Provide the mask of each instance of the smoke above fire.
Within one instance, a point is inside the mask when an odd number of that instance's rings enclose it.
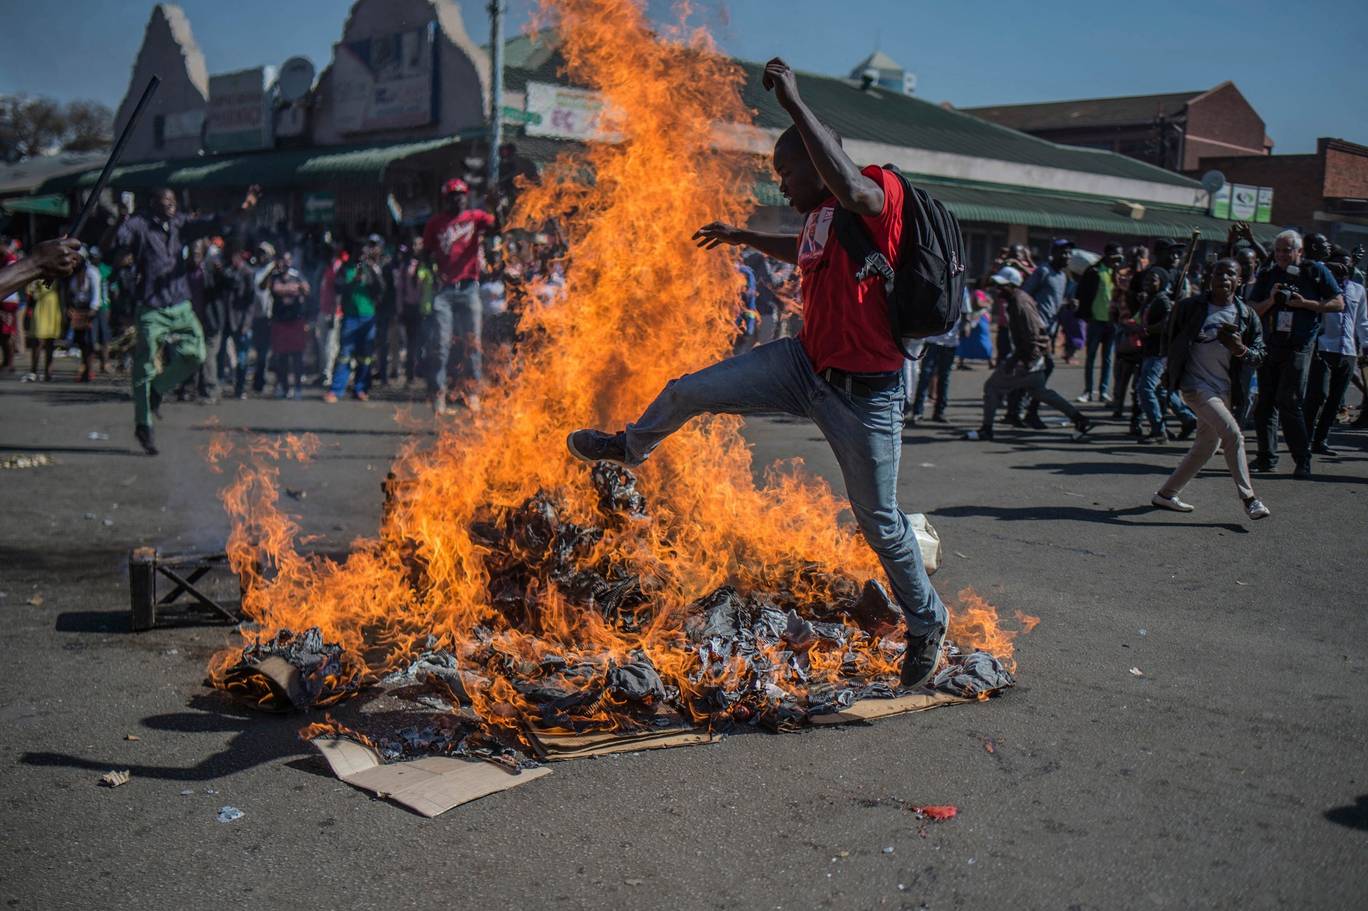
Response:
[[[634,0],[546,0],[540,21],[558,35],[569,81],[594,88],[606,102],[605,129],[619,137],[563,156],[520,195],[514,224],[536,232],[553,219],[568,241],[564,289],[545,303],[534,295],[522,315],[517,356],[485,390],[481,413],[440,428],[435,445],[410,444],[394,463],[384,518],[376,537],[356,542],[345,561],[329,560],[300,551],[301,527],[278,504],[278,463],[281,458],[308,458],[312,443],[294,438],[240,445],[216,439],[212,457],[245,456],[222,499],[233,522],[228,553],[244,584],[243,610],[264,636],[314,627],[345,651],[345,674],[374,675],[397,668],[435,641],[459,655],[476,643],[522,659],[570,652],[621,661],[643,653],[670,684],[684,689],[691,660],[679,646],[691,604],[727,584],[742,592],[783,590],[794,604],[836,602],[853,580],[882,578],[877,561],[851,523],[839,521],[846,502],[796,461],[768,467],[758,480],[737,417],[696,419],[673,436],[636,473],[648,507],[646,519],[606,522],[589,467],[567,455],[564,436],[576,427],[620,428],[643,409],[668,380],[711,363],[729,353],[740,282],[733,257],[697,249],[688,239],[698,226],[714,219],[743,224],[752,213],[757,160],[713,147],[717,125],[750,123],[752,115],[740,98],[743,74],[700,29],[655,29]],[[602,527],[602,537],[580,543],[576,561],[636,581],[644,607],[630,624],[616,623],[543,579],[523,580],[517,612],[494,602],[490,538],[479,530],[508,519],[541,493],[553,506],[557,522]],[[1011,643],[991,607],[971,596],[950,634],[968,648],[981,644],[1010,661]],[[501,680],[468,695],[488,719],[522,711],[521,696]],[[863,669],[894,675],[896,657],[869,639],[862,651]],[[220,675],[242,652],[232,648],[215,657],[210,676]],[[810,673],[835,677],[842,663],[816,660]]]

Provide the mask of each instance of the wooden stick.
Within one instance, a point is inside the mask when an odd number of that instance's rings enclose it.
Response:
[[[133,129],[160,83],[159,76],[153,75],[150,79],[131,115],[121,132],[102,170],[92,191],[87,198],[76,220],[64,235],[78,237],[99,199]]]

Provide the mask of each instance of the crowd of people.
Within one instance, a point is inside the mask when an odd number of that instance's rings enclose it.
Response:
[[[893,334],[888,306],[900,287],[873,279],[925,250],[903,227],[914,188],[894,167],[858,166],[800,96],[797,76],[782,59],[768,61],[761,81],[793,122],[774,142],[773,165],[781,193],[803,221],[798,233],[769,233],[713,221],[693,235],[700,248],[748,247],[737,263],[736,341],[730,357],[668,382],[641,415],[618,430],[568,427],[567,450],[579,459],[638,465],[690,419],[708,413],[782,412],[811,419],[833,450],[859,530],[880,562],[906,623],[901,683],[918,687],[933,674],[947,633],[947,611],[925,571],[913,524],[899,505],[898,468],[905,424],[920,422],[930,401],[930,423],[945,423],[955,361],[988,357],[993,368],[982,388],[982,422],[966,439],[992,440],[999,407],[1010,426],[1043,429],[1042,403],[1062,413],[1082,443],[1098,423],[1078,406],[1103,405],[1143,443],[1191,440],[1191,447],[1150,501],[1156,508],[1190,512],[1180,494],[1219,448],[1250,520],[1271,514],[1255,494],[1250,472],[1276,469],[1280,432],[1300,478],[1312,477],[1313,456],[1334,456],[1329,437],[1368,343],[1362,253],[1333,246],[1322,235],[1283,231],[1265,251],[1246,224],[1232,226],[1223,251],[1198,261],[1194,250],[1164,239],[1129,251],[1114,243],[1093,255],[1063,237],[1052,242],[1041,263],[1022,244],[1004,248],[982,278],[957,299],[958,277],[933,287],[939,336],[917,340],[915,352]],[[503,237],[497,207],[476,208],[466,183],[454,178],[441,186],[441,207],[420,232],[394,242],[374,234],[350,243],[319,242],[291,249],[243,230],[260,194],[253,186],[231,216],[192,216],[179,212],[175,192],[158,190],[138,212],[120,212],[95,251],[64,239],[39,245],[29,259],[0,267],[6,367],[14,360],[14,339],[28,333],[32,379],[50,379],[52,351],[64,331],[84,357],[81,379],[124,362],[132,375],[136,437],[148,453],[157,454],[152,425],[164,397],[174,392],[212,402],[229,379],[235,395],[265,394],[268,370],[275,372],[274,396],[295,399],[310,376],[331,404],[348,394],[364,402],[373,385],[421,379],[435,412],[457,403],[478,411],[491,327],[513,302],[538,294],[553,302],[563,281],[564,251],[550,236]],[[1073,403],[1050,385],[1060,347],[1066,364],[1083,351],[1083,392]],[[833,227],[838,216],[866,239],[859,265]],[[1252,464],[1245,457],[1244,425],[1254,423],[1259,448]]]
[[[420,231],[387,239],[375,233],[352,241],[280,232],[261,237],[234,225],[235,217],[178,215],[176,193],[158,190],[139,211],[121,209],[97,246],[61,241],[65,264],[46,279],[38,268],[0,301],[0,368],[30,381],[51,381],[53,357],[64,351],[79,358],[78,383],[113,373],[128,373],[134,392],[136,437],[155,453],[152,424],[166,395],[213,405],[224,395],[300,399],[306,386],[319,387],[324,401],[367,400],[373,387],[393,386],[426,398],[439,415],[456,405],[478,411],[486,349],[512,343],[519,304],[531,294],[552,300],[564,280],[564,250],[553,234],[502,233],[496,206],[477,207],[466,182],[455,178],[441,186],[442,207]],[[1359,249],[1347,251],[1319,236],[1282,232],[1269,251],[1240,223],[1232,227],[1223,250],[1195,262],[1184,244],[1163,239],[1128,249],[1108,243],[1097,256],[1060,237],[1040,256],[1020,243],[1003,248],[982,278],[965,291],[959,323],[943,335],[919,341],[919,357],[903,362],[904,424],[948,424],[949,390],[957,368],[982,359],[993,369],[983,386],[981,424],[963,435],[969,440],[993,440],[996,422],[1022,429],[1048,430],[1040,405],[1059,411],[1082,442],[1098,425],[1080,406],[1102,404],[1140,445],[1193,440],[1192,451],[1153,499],[1165,509],[1191,509],[1178,495],[1199,467],[1221,448],[1250,515],[1267,509],[1254,496],[1250,473],[1276,469],[1280,432],[1299,478],[1311,476],[1313,456],[1333,456],[1329,440],[1351,383],[1362,389],[1368,330]],[[793,264],[752,249],[737,264],[741,289],[733,354],[798,334],[804,321],[800,274]],[[1057,355],[1068,365],[1081,355],[1083,390],[1072,402],[1050,385]],[[17,243],[0,242],[2,265],[24,262]],[[1257,454],[1245,460],[1243,429],[1256,429]],[[252,188],[237,214],[250,213],[260,192]]]
[[[467,182],[454,178],[441,187],[442,208],[418,230],[350,239],[248,227],[260,191],[252,187],[236,214],[203,216],[182,214],[175,191],[157,190],[135,211],[122,206],[97,244],[64,241],[62,266],[33,270],[0,301],[0,372],[18,373],[22,381],[51,382],[54,356],[79,355],[78,383],[120,373],[131,380],[135,407],[135,433],[149,453],[157,451],[152,426],[166,396],[213,406],[224,396],[300,399],[307,385],[321,388],[323,401],[368,400],[372,388],[391,386],[426,398],[438,414],[457,404],[478,411],[486,348],[511,345],[517,311],[526,299],[554,300],[563,282],[563,245],[555,233],[504,232],[492,211],[476,205]],[[31,262],[17,242],[0,238],[0,266]]]
[[[1199,469],[1221,448],[1248,516],[1264,518],[1270,511],[1255,495],[1249,471],[1274,472],[1279,460],[1279,433],[1294,462],[1294,478],[1311,478],[1313,456],[1335,457],[1327,437],[1340,416],[1347,390],[1354,381],[1368,397],[1361,370],[1368,361],[1368,323],[1363,274],[1357,267],[1364,251],[1333,246],[1322,234],[1278,233],[1270,252],[1256,241],[1247,223],[1232,225],[1223,250],[1204,262],[1194,262],[1185,246],[1161,238],[1150,249],[1107,244],[1099,257],[1081,253],[1066,238],[1053,241],[1048,261],[1038,266],[1021,245],[1002,250],[983,286],[995,300],[999,332],[994,371],[985,384],[983,423],[965,435],[970,440],[993,439],[995,410],[1006,400],[1008,425],[1045,429],[1036,407],[1043,402],[1063,413],[1084,440],[1095,424],[1049,385],[1054,350],[1062,334],[1065,361],[1083,349],[1083,391],[1076,402],[1111,404],[1113,421],[1129,418],[1130,433],[1140,444],[1193,439],[1191,450],[1152,499],[1154,506],[1185,512],[1195,508],[1177,496]],[[944,358],[935,351],[925,358],[908,420],[918,421],[927,382],[949,382],[936,368]],[[1251,463],[1244,454],[1244,429],[1253,423],[1258,451]],[[1355,426],[1368,426],[1368,408],[1361,406]],[[1080,333],[1069,326],[1074,320],[1086,327]],[[1026,398],[1031,402],[1024,417],[1019,409]]]

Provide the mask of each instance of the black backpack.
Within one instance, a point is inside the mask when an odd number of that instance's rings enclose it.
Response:
[[[896,272],[883,254],[876,249],[867,227],[860,217],[838,206],[833,219],[833,231],[848,255],[857,265],[856,282],[876,275],[883,278],[895,345],[909,358],[903,339],[939,336],[949,331],[959,318],[966,279],[963,235],[956,217],[941,202],[922,190],[912,186],[904,176],[896,174],[904,187],[903,230]]]

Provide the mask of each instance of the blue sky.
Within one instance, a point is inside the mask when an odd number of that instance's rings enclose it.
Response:
[[[1043,2],[1009,3],[998,0],[694,0],[695,19],[708,26],[726,52],[761,61],[778,53],[796,67],[820,73],[845,74],[877,45],[918,75],[920,97],[965,106],[1204,89],[1231,78],[1263,116],[1279,153],[1313,151],[1316,137],[1329,134],[1368,145],[1368,3],[1313,0],[1292,4],[1258,0],[1155,0],[1128,4]],[[0,58],[0,90],[48,94],[63,99],[92,97],[116,107],[123,94],[152,4],[138,0],[66,0],[60,4],[2,0],[7,46]],[[302,52],[322,68],[339,36],[351,0],[181,0],[212,73],[271,63]],[[469,31],[481,42],[488,36],[487,0],[460,0]],[[525,22],[532,0],[508,0],[514,24]],[[653,15],[667,16],[673,5],[667,0],[648,0]]]

